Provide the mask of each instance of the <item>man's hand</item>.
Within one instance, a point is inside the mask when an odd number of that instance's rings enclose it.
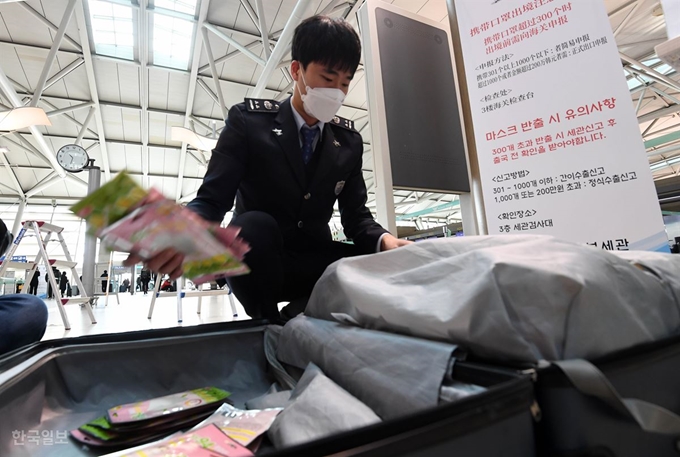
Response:
[[[386,251],[414,243],[412,241],[404,240],[397,238],[390,234],[386,234],[386,235],[382,237],[381,244],[381,251]]]
[[[182,275],[182,264],[184,260],[184,255],[171,248],[168,248],[158,253],[152,258],[145,262],[147,267],[152,271],[162,274],[169,274],[171,282]],[[142,262],[142,258],[131,253],[122,265],[127,266],[131,266],[136,264]]]

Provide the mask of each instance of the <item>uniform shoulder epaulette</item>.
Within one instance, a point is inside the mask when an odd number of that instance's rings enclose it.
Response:
[[[277,113],[278,113],[280,107],[280,103],[278,101],[272,100],[249,98],[244,99],[246,107],[249,112]]]
[[[360,133],[355,129],[354,125],[354,121],[344,118],[338,116],[334,116],[331,120],[330,123],[337,126],[348,130],[356,133]]]

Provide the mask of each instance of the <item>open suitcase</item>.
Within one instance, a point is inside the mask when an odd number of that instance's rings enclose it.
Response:
[[[82,337],[43,342],[7,355],[0,362],[0,452],[3,457],[77,456],[101,455],[111,451],[88,450],[65,436],[67,432],[94,418],[105,409],[116,405],[208,385],[222,387],[234,393],[231,398],[238,408],[245,401],[266,392],[272,383],[264,352],[265,321],[247,321],[178,328]],[[458,401],[396,419],[282,450],[262,449],[258,454],[281,456],[348,455],[403,456],[506,456],[531,457],[535,455],[533,404],[533,385],[530,377],[511,371],[458,360],[454,366],[456,379],[488,387],[486,391]]]
[[[346,258],[329,266],[317,283],[305,312],[308,317],[329,321],[341,319],[356,326],[457,344],[468,349],[470,360],[534,370],[537,403],[543,417],[537,426],[537,455],[552,457],[661,457],[680,456],[680,256],[638,251],[612,253],[544,236],[512,235],[426,241],[372,256]]]

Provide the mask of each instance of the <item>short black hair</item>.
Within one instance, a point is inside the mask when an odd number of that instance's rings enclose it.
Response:
[[[358,35],[352,26],[343,19],[317,15],[304,20],[296,27],[292,43],[292,59],[298,61],[305,68],[309,63],[313,62],[324,65],[335,70],[354,73],[358,66],[361,55],[361,43]]]

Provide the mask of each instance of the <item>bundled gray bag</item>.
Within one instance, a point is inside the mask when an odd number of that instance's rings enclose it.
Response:
[[[646,342],[655,341],[676,333],[680,327],[680,256],[645,252],[613,253],[544,236],[495,236],[452,238],[427,241],[374,255],[343,259],[329,266],[315,287],[305,313],[310,317],[354,323],[359,326],[451,342],[468,348],[472,352],[489,359],[526,362],[596,357]]]
[[[279,414],[269,430],[268,435],[277,448],[283,448],[304,443],[342,432],[347,431],[380,422],[380,418],[367,406],[332,381],[314,364],[310,363],[291,395],[286,408]]]

